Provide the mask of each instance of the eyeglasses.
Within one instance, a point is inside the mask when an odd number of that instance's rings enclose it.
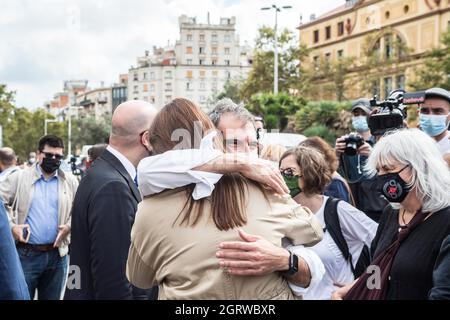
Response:
[[[64,156],[65,155],[51,153],[49,152],[41,152],[44,154],[45,158],[51,159],[54,158],[57,160],[62,160]]]
[[[293,168],[287,168],[285,169],[280,169],[280,171],[281,175],[287,177],[287,178],[292,177],[303,177],[300,175],[295,174]]]

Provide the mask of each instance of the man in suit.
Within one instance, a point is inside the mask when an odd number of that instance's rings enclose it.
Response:
[[[70,264],[79,268],[80,274],[80,285],[76,286],[76,280],[72,286],[70,274],[66,294],[66,299],[84,300],[104,299],[146,299],[155,297],[156,292],[149,292],[133,287],[128,281],[125,274],[127,257],[130,244],[130,235],[138,203],[142,200],[137,187],[136,168],[140,160],[149,155],[148,130],[157,111],[151,104],[136,100],[126,102],[118,106],[112,117],[112,125],[108,147],[95,162],[82,180],[75,197],[72,213],[72,238]]]

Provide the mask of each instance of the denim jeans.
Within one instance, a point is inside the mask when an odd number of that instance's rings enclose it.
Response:
[[[34,251],[27,248],[17,248],[28,287],[31,299],[35,296],[35,292],[37,288],[38,300],[60,300],[61,298],[66,281],[68,265],[67,255],[63,257],[60,257],[58,249],[45,252]]]

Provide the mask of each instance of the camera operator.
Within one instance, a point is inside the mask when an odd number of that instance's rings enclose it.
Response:
[[[450,121],[450,92],[441,88],[432,88],[425,91],[425,100],[423,104],[419,106],[419,114],[420,128],[435,140],[440,151],[444,158],[450,166],[450,133],[448,129]]]
[[[363,168],[367,159],[370,155],[372,148],[375,143],[375,137],[372,136],[368,125],[368,118],[372,111],[369,99],[362,98],[352,102],[352,124],[357,133],[352,133],[348,135],[338,138],[335,145],[335,151],[339,159],[339,168],[338,172],[346,179],[350,186],[355,202],[355,206],[375,221],[378,222],[383,209],[387,203],[380,193],[376,191],[375,184],[375,180],[371,178],[364,172]]]

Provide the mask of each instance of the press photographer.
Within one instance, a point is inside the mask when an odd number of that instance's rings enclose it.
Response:
[[[378,222],[383,209],[386,206],[387,202],[375,188],[375,180],[367,176],[364,172],[363,168],[365,163],[371,152],[372,147],[375,143],[375,138],[370,131],[368,121],[372,108],[369,99],[360,98],[352,103],[352,124],[356,132],[341,137],[336,140],[335,151],[339,158],[339,172],[348,182],[357,208],[366,213],[369,217]]]

